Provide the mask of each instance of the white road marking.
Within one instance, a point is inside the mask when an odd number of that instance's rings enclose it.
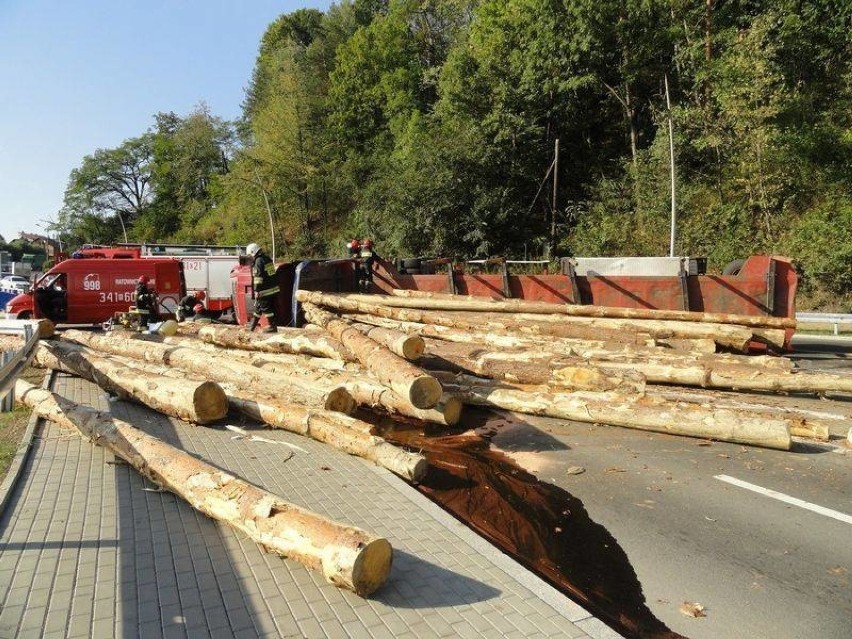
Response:
[[[852,515],[850,515],[815,504],[766,488],[726,475],[718,475],[713,477],[722,481],[778,500],[847,523],[852,524]]]

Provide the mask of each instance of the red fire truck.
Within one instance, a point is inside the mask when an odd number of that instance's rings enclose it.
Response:
[[[124,259],[160,259],[166,257],[173,257],[182,261],[187,292],[194,294],[203,291],[205,295],[204,305],[207,311],[228,317],[232,309],[232,294],[230,280],[231,270],[238,265],[239,258],[243,251],[241,246],[158,244],[120,244],[113,246],[85,246],[74,252],[73,256],[79,258]]]
[[[150,285],[158,292],[161,312],[172,313],[185,293],[183,263],[176,258],[142,259],[129,257],[113,259],[70,259],[59,263],[37,280],[32,289],[13,298],[6,306],[7,317],[11,319],[46,318],[58,324],[97,324],[109,320],[115,312],[126,311],[135,303],[135,288],[139,277],[145,275],[150,279]]]

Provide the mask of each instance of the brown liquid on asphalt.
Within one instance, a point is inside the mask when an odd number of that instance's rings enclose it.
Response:
[[[539,481],[504,454],[491,448],[488,439],[472,433],[431,435],[422,429],[422,423],[381,420],[377,433],[389,441],[422,452],[431,465],[427,476],[417,488],[438,504],[623,635],[636,638],[673,639],[680,637],[654,616],[646,605],[640,582],[625,553],[607,530],[590,518],[581,501],[557,486]]]

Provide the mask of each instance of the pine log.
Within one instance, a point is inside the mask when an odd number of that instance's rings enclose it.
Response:
[[[425,344],[423,338],[418,335],[410,335],[404,332],[389,328],[375,326],[353,321],[352,326],[367,336],[386,346],[390,351],[403,358],[410,361],[415,361],[425,352]]]
[[[15,387],[18,400],[30,407],[41,417],[78,430],[92,441],[107,448],[153,482],[181,497],[197,510],[238,530],[267,549],[299,562],[311,569],[321,570],[326,580],[339,587],[350,589],[362,596],[370,595],[386,581],[392,564],[392,547],[386,539],[374,536],[360,529],[335,522],[284,500],[280,497],[231,475],[120,420],[19,380]]]
[[[312,409],[245,391],[232,384],[224,384],[218,389],[225,401],[225,413],[229,404],[236,409],[275,428],[280,428],[324,442],[347,453],[367,459],[410,481],[420,482],[428,464],[422,456],[404,451],[381,439],[371,435],[371,425],[337,412]],[[120,367],[140,379],[156,380],[159,384],[182,387],[195,383],[182,371],[144,362],[128,361],[121,357],[95,355],[83,347],[54,343],[65,353],[75,354],[104,370],[110,370]],[[74,357],[53,358],[50,354],[51,360],[39,360],[51,368],[77,374],[77,370],[65,364]],[[161,412],[171,414],[168,406],[147,404]],[[163,378],[168,379],[167,383],[163,384]]]
[[[494,407],[521,413],[539,415],[590,423],[600,423],[643,430],[747,444],[789,450],[791,444],[789,424],[787,420],[767,418],[726,409],[705,408],[694,404],[670,402],[657,398],[642,396],[628,396],[612,393],[573,392],[567,393],[531,392],[507,388],[444,383],[447,389],[461,396],[465,403]]]
[[[792,436],[805,437],[828,442],[832,430],[837,430],[837,426],[848,422],[848,416],[834,415],[787,406],[775,406],[754,402],[751,397],[746,401],[738,401],[723,393],[693,390],[687,391],[672,389],[649,387],[646,392],[650,396],[659,397],[668,401],[692,403],[733,410],[779,416],[790,421],[790,432]]]
[[[721,346],[745,352],[753,338],[782,349],[786,338],[785,329],[750,328],[737,325],[705,323],[686,321],[575,316],[563,314],[546,314],[517,312],[511,313],[488,312],[488,307],[472,313],[470,309],[434,313],[406,307],[397,302],[409,303],[422,301],[390,296],[368,295],[334,295],[303,291],[299,291],[297,295],[326,307],[372,314],[383,317],[476,330],[506,330],[531,334],[625,341],[624,332],[633,333],[633,342],[641,335],[649,335],[656,339],[712,339]]]
[[[737,325],[753,328],[795,329],[797,325],[794,318],[759,315],[749,315],[658,309],[625,308],[590,305],[562,304],[516,299],[495,299],[395,289],[391,298],[382,303],[389,306],[421,309],[540,314],[562,314],[579,317],[680,321]],[[376,297],[367,295],[350,295],[356,299],[368,300]]]
[[[829,372],[794,370],[762,370],[753,366],[729,362],[711,363],[697,362],[693,365],[661,362],[626,362],[607,361],[607,368],[617,370],[639,370],[646,378],[649,383],[660,383],[725,389],[782,392],[805,392],[822,394],[828,392],[852,393],[852,376]]]
[[[499,322],[495,321],[484,322],[474,314],[467,314],[423,311],[415,309],[394,308],[375,303],[364,302],[344,296],[311,291],[299,290],[296,294],[298,301],[341,311],[366,314],[383,318],[449,327],[471,331],[483,331],[505,334],[519,333],[541,335],[551,335],[570,338],[644,344],[651,339],[649,335],[631,331],[592,328],[574,324],[548,324],[529,327],[525,324],[512,321],[511,315]],[[670,334],[659,335],[660,340],[675,337]],[[388,296],[373,296],[381,300]]]
[[[716,345],[712,339],[649,339],[642,343],[629,343],[608,341],[600,339],[577,339],[501,333],[491,333],[480,330],[463,330],[446,326],[427,324],[389,319],[366,314],[344,314],[343,318],[352,321],[395,330],[409,334],[418,335],[459,343],[474,344],[482,344],[497,348],[520,349],[539,349],[578,354],[601,351],[635,352],[640,353],[648,352],[709,354],[715,353]]]
[[[187,348],[211,352],[227,357],[235,357],[255,367],[277,375],[292,376],[308,375],[312,378],[319,374],[331,385],[344,385],[356,403],[374,408],[379,406],[389,413],[402,415],[425,421],[446,425],[455,425],[460,420],[462,402],[444,394],[436,406],[430,409],[419,409],[391,389],[370,378],[368,372],[359,365],[334,360],[301,356],[230,350],[187,338],[164,338],[165,343],[175,343]]]
[[[460,399],[452,394],[444,393],[438,403],[431,409],[417,409],[391,389],[365,378],[355,378],[346,383],[346,388],[359,404],[373,408],[380,407],[391,414],[399,414],[424,421],[450,426],[454,426],[460,422],[463,404]]]
[[[110,359],[79,350],[66,343],[58,342],[40,342],[35,355],[35,361],[40,367],[63,371],[90,380],[106,390],[125,398],[129,397],[158,411],[187,421],[201,424],[213,422],[227,415],[228,402],[224,392],[218,384],[210,381],[201,382],[185,379],[172,379],[164,380],[162,376],[130,368]]]
[[[274,353],[299,354],[315,356],[348,361],[354,361],[352,354],[337,340],[329,336],[319,335],[304,332],[298,335],[278,333],[270,334],[257,334],[248,332],[243,329],[223,326],[205,325],[198,330],[198,337],[205,342],[228,348],[233,348]]]
[[[329,382],[324,372],[303,370],[297,375],[274,375],[242,361],[234,361],[226,355],[214,358],[208,353],[181,346],[174,346],[145,339],[143,335],[110,333],[102,335],[76,330],[66,330],[63,337],[96,350],[178,368],[203,376],[213,381],[234,383],[248,390],[262,389],[266,393],[285,395],[290,401],[309,407],[350,413],[355,410],[356,405],[350,394],[341,386]]]
[[[380,381],[387,385],[409,401],[415,408],[424,409],[435,407],[443,393],[439,382],[406,360],[391,352],[384,346],[352,327],[350,323],[311,304],[305,304],[304,311],[308,320],[321,326],[342,342],[355,356],[360,363],[373,372]]]
[[[601,346],[580,341],[552,340],[552,342],[519,340],[514,347],[507,342],[503,342],[500,351],[488,355],[509,359],[516,357],[522,361],[532,356],[541,359],[579,358],[596,362],[603,366],[608,362],[621,362],[642,364],[649,361],[686,366],[700,365],[704,366],[733,365],[743,368],[752,368],[759,373],[768,370],[790,372],[794,367],[793,361],[788,358],[774,356],[746,356],[726,353],[697,355],[657,348],[613,348],[609,345]],[[427,342],[429,354],[442,356],[446,352],[457,358],[463,354],[472,359],[483,356],[489,350],[480,344],[470,343],[462,345],[449,343],[445,340],[429,338]],[[486,333],[484,340],[490,341]]]
[[[752,340],[759,339],[777,348],[782,348],[786,334],[783,329],[753,329],[734,325],[698,323],[694,322],[584,317],[575,317],[559,315],[517,313],[511,314],[458,312],[459,316],[467,321],[477,321],[486,326],[493,326],[524,333],[538,335],[560,335],[568,328],[581,328],[591,332],[606,331],[621,333],[628,332],[638,335],[646,335],[654,339],[713,339],[719,346],[746,353]]]
[[[429,340],[429,353],[422,358],[422,365],[431,370],[465,371],[489,378],[499,379],[522,384],[541,384],[556,383],[577,390],[618,390],[622,392],[640,392],[644,389],[645,379],[640,373],[627,370],[608,370],[605,364],[590,362],[574,357],[564,357],[548,352],[507,351],[493,352],[474,345],[454,344]]]
[[[277,364],[281,368],[306,369],[320,371],[343,371],[355,373],[364,370],[359,364],[336,359],[303,355],[279,353],[273,353],[243,349],[229,348],[205,342],[189,336],[172,336],[168,337],[152,336],[146,336],[146,339],[166,344],[179,346],[220,356],[232,358],[242,361],[248,361],[257,366],[259,361]]]
[[[270,398],[250,396],[238,391],[229,394],[228,398],[233,407],[251,417],[273,427],[280,428],[321,441],[347,453],[370,460],[405,479],[416,483],[422,481],[429,464],[422,455],[403,450],[370,433],[370,424],[336,412],[316,410]]]

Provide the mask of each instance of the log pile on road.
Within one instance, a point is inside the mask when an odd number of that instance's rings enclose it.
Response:
[[[461,398],[464,403],[538,415],[779,448],[790,449],[792,436],[827,439],[829,428],[816,417],[781,411],[765,405],[725,402],[712,389],[747,392],[794,393],[852,392],[852,378],[840,374],[800,371],[786,357],[748,354],[749,345],[762,344],[779,349],[796,321],[786,318],[564,305],[518,300],[496,300],[412,291],[395,291],[392,297],[299,291],[296,298],[308,308],[320,307],[353,325],[369,325],[425,338],[425,351],[418,363],[441,382],[445,391]],[[700,388],[706,401],[677,397],[677,387]]]
[[[375,425],[390,420],[420,420],[441,431],[461,424],[465,405],[569,420],[789,450],[795,437],[827,440],[836,427],[832,417],[743,400],[730,393],[852,393],[852,378],[843,375],[800,371],[785,357],[747,354],[750,344],[781,348],[794,322],[781,318],[563,305],[517,300],[496,300],[399,290],[388,296],[297,292],[307,326],[260,335],[222,325],[182,325],[177,336],[144,336],[118,330],[106,333],[66,330],[59,339],[40,343],[36,356],[38,365],[87,378],[116,396],[137,401],[172,417],[199,424],[216,424],[230,408],[268,426],[308,437],[373,462],[412,482],[421,481],[428,467],[420,452],[401,449],[376,436]],[[323,571],[331,582],[367,595],[386,579],[392,551],[387,541],[318,517],[204,463],[108,416],[75,405],[44,391],[22,387],[18,395],[44,417],[75,426],[85,435],[111,449],[157,483],[185,498],[196,508],[251,535],[263,545]]]

